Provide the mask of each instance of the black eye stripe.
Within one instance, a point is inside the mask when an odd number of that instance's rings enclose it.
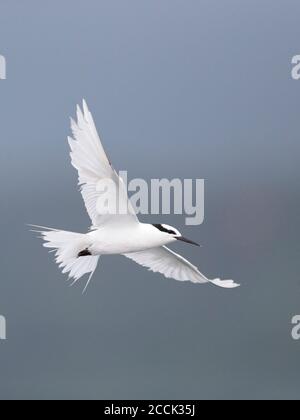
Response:
[[[154,224],[153,226],[162,232],[174,235],[176,235],[176,232],[172,230],[170,230],[166,228],[160,224]]]

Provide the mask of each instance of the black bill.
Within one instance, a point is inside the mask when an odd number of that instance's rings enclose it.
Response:
[[[182,237],[177,237],[176,239],[183,242],[193,245],[200,247],[201,246],[197,243],[186,238]]]

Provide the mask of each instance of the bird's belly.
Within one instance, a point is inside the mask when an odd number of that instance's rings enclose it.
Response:
[[[93,254],[107,255],[122,254],[130,253],[135,252],[141,251],[152,248],[157,246],[156,243],[153,247],[150,243],[140,243],[129,241],[119,241],[116,243],[109,241],[97,241],[92,245],[91,249]]]
[[[135,232],[130,231],[126,232],[119,232],[117,233],[113,232],[98,231],[90,233],[92,241],[90,248],[91,252],[96,255],[105,255],[124,254],[141,251],[165,245],[166,243],[145,236],[141,235],[139,231]]]

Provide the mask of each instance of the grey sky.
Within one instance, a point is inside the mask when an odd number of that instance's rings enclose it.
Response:
[[[7,59],[7,80],[0,80],[0,111],[1,239],[0,314],[7,317],[8,340],[0,343],[0,398],[137,399],[300,398],[300,343],[291,340],[291,318],[300,311],[299,244],[299,221],[300,83],[291,79],[291,58],[300,53],[299,0],[217,0],[88,1],[54,0],[50,2],[0,0],[0,53]],[[69,118],[83,97],[88,101],[109,155],[118,170],[128,169],[130,178],[204,178],[206,182],[206,223],[196,228],[184,227],[184,217],[145,217],[144,221],[174,224],[185,234],[203,245],[200,250],[179,245],[174,248],[197,264],[207,275],[233,278],[243,285],[239,290],[225,291],[210,287],[178,283],[150,273],[121,257],[103,258],[87,294],[81,295],[82,287],[69,288],[51,258],[24,225],[32,223],[85,232],[89,225],[68,155]]]

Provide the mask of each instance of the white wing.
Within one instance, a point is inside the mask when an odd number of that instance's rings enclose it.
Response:
[[[167,278],[171,278],[180,281],[189,281],[202,284],[207,283],[211,283],[217,286],[225,288],[234,288],[240,286],[231,280],[219,280],[221,279],[210,280],[200,273],[198,269],[184,258],[165,247],[162,247],[134,253],[125,254],[126,257],[156,273],[158,272],[162,274]]]
[[[79,183],[87,211],[92,221],[94,228],[99,227],[102,223],[122,220],[126,216],[126,224],[130,221],[137,223],[138,219],[128,197],[125,185],[112,166],[105,152],[95,126],[92,115],[89,110],[85,101],[83,101],[83,113],[79,106],[77,108],[77,123],[71,118],[71,126],[74,138],[68,138],[71,151],[71,156],[72,164],[78,171],[79,179]],[[117,211],[108,208],[103,211],[101,206],[99,206],[99,200],[104,192],[99,186],[102,181],[112,181],[115,187],[113,191],[115,202],[117,205]]]

